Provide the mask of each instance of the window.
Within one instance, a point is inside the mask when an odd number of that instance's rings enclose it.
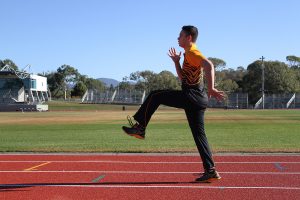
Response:
[[[36,80],[35,79],[31,79],[31,89],[36,89]]]

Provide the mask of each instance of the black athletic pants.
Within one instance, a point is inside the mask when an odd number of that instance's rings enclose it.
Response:
[[[182,90],[160,90],[152,91],[148,96],[137,112],[133,117],[139,124],[145,127],[147,126],[153,114],[160,105],[164,105],[184,109],[197,147],[202,160],[204,169],[208,171],[209,170],[214,169],[215,166],[212,158],[212,154],[209,146],[205,132],[204,125],[204,113],[207,106],[208,100],[207,96],[202,87],[196,87],[192,88],[183,86]]]

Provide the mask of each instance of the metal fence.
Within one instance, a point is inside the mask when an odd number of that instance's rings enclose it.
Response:
[[[144,91],[132,90],[124,90],[106,91],[100,92],[89,90],[82,99],[82,103],[105,103],[128,104],[141,104],[147,96]],[[214,98],[209,99],[209,103],[208,107],[211,108],[239,109],[263,109],[262,102],[262,98],[260,98],[258,102],[254,105],[250,105],[248,99],[248,93],[231,93],[227,95],[226,101],[219,102]],[[295,109],[300,108],[300,93],[296,94],[271,94],[265,95],[264,102],[264,109]]]
[[[104,103],[127,104],[142,104],[145,98],[148,94],[145,93],[145,91],[137,90],[114,90],[116,91],[109,90],[100,92],[95,90],[88,90],[85,94],[82,99],[82,103]],[[219,102],[212,98],[209,101],[209,107],[216,108],[240,109],[245,109],[249,107],[248,104],[248,94],[246,93],[231,93],[233,94],[228,94],[228,98],[224,101],[223,102]]]
[[[82,103],[106,103],[125,104],[142,104],[146,95],[145,91],[135,90],[110,90],[102,91],[92,90],[88,90],[85,94],[82,99]]]
[[[268,94],[264,96],[264,101],[263,98],[261,98],[256,103],[254,108],[259,109],[263,109],[261,108],[268,109],[283,109],[296,108],[300,108],[300,94],[292,93],[294,94]]]
[[[225,101],[219,102],[214,98],[210,98],[208,107],[213,108],[217,108],[234,109],[245,109],[249,108],[248,98],[248,94],[246,93],[229,93],[231,94],[227,94],[227,99],[226,97]]]

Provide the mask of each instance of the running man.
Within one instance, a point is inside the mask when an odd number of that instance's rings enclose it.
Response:
[[[204,127],[204,115],[208,102],[208,97],[213,97],[220,101],[225,98],[225,93],[216,89],[214,85],[214,81],[215,73],[213,64],[203,56],[196,46],[196,42],[198,34],[197,28],[193,26],[183,26],[178,39],[179,46],[185,50],[184,56],[183,67],[180,63],[181,53],[177,53],[175,49],[171,48],[168,54],[175,64],[177,74],[182,84],[182,90],[157,90],[151,92],[134,116],[135,123],[128,117],[130,127],[123,126],[122,128],[126,134],[141,139],[145,139],[145,131],[151,117],[161,104],[168,106],[184,109],[186,114],[189,125],[200,156],[203,162],[204,173],[194,181],[201,182],[210,182],[221,178],[215,168],[215,164],[212,157],[212,153],[207,140]],[[208,90],[208,96],[207,95],[204,89],[203,77],[204,71]]]

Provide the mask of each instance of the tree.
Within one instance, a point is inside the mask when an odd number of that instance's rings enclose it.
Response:
[[[240,66],[235,70],[230,68],[228,69],[224,69],[220,71],[216,71],[216,76],[219,77],[217,82],[216,85],[219,89],[226,91],[232,92],[241,91],[242,89],[242,82],[243,78],[247,72],[247,70]]]
[[[268,78],[266,80],[265,84],[267,87],[265,88],[271,92],[269,93],[294,93],[298,91],[299,91],[299,83],[295,74],[292,69],[289,68],[285,63],[276,61],[272,61],[274,62],[267,62],[266,69],[268,74]]]
[[[289,55],[291,56],[287,56],[286,59],[289,63],[289,67],[297,69],[300,68],[300,57],[295,56],[293,55]]]
[[[69,65],[63,65],[57,69],[57,73],[61,74],[65,83],[68,84],[74,85],[78,80],[80,76],[80,73],[79,75],[78,70],[73,67]]]
[[[57,72],[49,72],[45,74],[45,78],[46,76],[47,78],[48,87],[52,94],[52,97],[61,98],[65,97],[64,96],[64,90],[62,90],[62,85],[64,84],[63,77],[62,75]]]
[[[238,84],[236,82],[231,79],[225,79],[227,80],[223,80],[219,83],[218,87],[224,91],[229,93],[234,92],[239,88]]]
[[[71,96],[83,96],[86,91],[89,90],[99,91],[100,92],[105,90],[105,85],[99,80],[87,77],[86,75],[80,75],[79,73],[79,77],[77,82],[71,92]]]
[[[216,71],[220,71],[225,68],[226,64],[227,63],[223,60],[218,58],[208,57],[208,61],[209,59],[213,64],[215,68]]]
[[[180,84],[178,79],[169,71],[163,71],[158,74],[156,74],[150,79],[148,84],[149,84],[148,88],[151,90],[166,89],[178,89],[180,88]]]
[[[135,88],[134,84],[132,84],[127,80],[129,79],[123,78],[123,81],[120,82],[118,86],[119,88],[119,90],[133,90]]]
[[[72,96],[82,97],[85,93],[87,91],[87,87],[82,81],[78,81],[71,92],[71,96],[74,97]]]
[[[179,89],[180,85],[178,80],[176,76],[174,76],[171,72],[167,71],[163,71],[158,74],[148,70],[144,71],[138,71],[130,74],[130,78],[126,77],[122,80],[126,80],[130,79],[130,80],[135,82],[135,89],[140,90],[146,90],[146,92],[149,92],[153,90],[162,89]],[[124,81],[121,86],[130,86],[129,81],[126,85]]]
[[[91,78],[86,78],[83,80],[82,81],[86,86],[89,89],[100,91],[104,91],[105,87],[105,85],[99,80]]]
[[[130,74],[130,75],[129,79],[135,82],[136,82],[135,87],[136,89],[141,90],[146,90],[147,92],[151,91],[150,85],[149,82],[154,78],[155,74],[154,72],[147,70],[143,71],[138,71]]]
[[[10,66],[11,68],[15,70],[19,70],[17,65],[11,60],[10,59],[6,59],[4,60],[0,60],[0,69],[1,69],[6,65]]]
[[[69,65],[63,65],[57,69],[57,73],[55,75],[56,81],[58,84],[59,90],[65,91],[64,92],[64,98],[70,97],[72,88],[76,83],[77,82],[80,75],[78,72],[78,70],[74,68]]]
[[[289,68],[285,63],[277,61],[270,61],[264,62],[265,70],[265,92],[270,94],[283,93],[293,93],[299,91],[300,83],[292,69]],[[243,79],[243,90],[249,94],[249,102],[253,104],[256,103],[261,96],[262,76],[262,65],[261,61],[256,61],[249,65],[247,69],[247,73]]]
[[[226,62],[221,59],[218,58],[208,57],[208,61],[209,60],[213,63],[215,70],[215,83],[216,87],[220,88],[218,89],[223,89],[218,86],[221,85],[221,81],[224,80],[225,80],[225,73],[221,71],[225,70],[224,69],[226,65]]]

